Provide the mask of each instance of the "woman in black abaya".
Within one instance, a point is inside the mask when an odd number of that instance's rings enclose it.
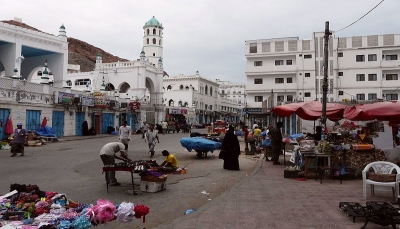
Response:
[[[239,167],[239,162],[238,158],[240,154],[240,147],[239,142],[237,137],[234,133],[234,128],[231,126],[229,126],[229,130],[227,132],[225,136],[221,147],[222,155],[221,155],[224,162],[223,168],[229,170],[240,170]]]

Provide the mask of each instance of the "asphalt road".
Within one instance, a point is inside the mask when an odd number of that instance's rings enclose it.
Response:
[[[118,137],[114,136],[90,139],[51,143],[42,146],[26,147],[24,157],[10,157],[9,150],[0,150],[0,194],[8,193],[10,184],[14,183],[25,184],[35,184],[45,191],[53,191],[66,194],[68,198],[81,203],[94,203],[100,198],[107,199],[117,204],[124,201],[147,205],[150,209],[150,213],[146,218],[146,225],[142,224],[140,220],[125,224],[117,222],[108,223],[107,228],[151,228],[160,224],[172,221],[178,217],[185,217],[184,214],[187,209],[196,209],[208,203],[212,204],[213,199],[240,181],[253,171],[256,161],[250,156],[240,155],[240,171],[229,171],[222,169],[223,160],[218,159],[218,152],[210,153],[207,158],[198,159],[195,152],[189,152],[180,145],[179,140],[183,137],[188,137],[188,134],[168,134],[160,136],[160,144],[156,145],[156,154],[154,158],[160,164],[164,159],[160,152],[165,148],[177,157],[180,167],[187,167],[187,173],[178,175],[168,175],[167,189],[157,193],[142,193],[142,195],[129,195],[126,190],[132,190],[130,172],[117,172],[116,177],[123,185],[111,187],[107,194],[104,176],[101,169],[102,165],[99,155],[100,147],[109,142],[118,141]],[[133,135],[129,147],[129,157],[134,160],[149,159],[147,144],[137,135]],[[135,190],[139,190],[140,177],[135,173]],[[209,195],[200,193],[205,190]]]

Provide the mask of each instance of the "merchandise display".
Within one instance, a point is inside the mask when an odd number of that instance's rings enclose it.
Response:
[[[145,223],[145,217],[149,212],[149,208],[144,205],[123,202],[115,206],[112,202],[103,199],[99,199],[96,204],[84,204],[71,200],[64,193],[49,192],[41,191],[37,185],[30,185],[12,184],[10,187],[10,193],[0,196],[0,228],[33,229],[86,229],[115,220],[124,223],[130,222],[136,218],[142,218]]]

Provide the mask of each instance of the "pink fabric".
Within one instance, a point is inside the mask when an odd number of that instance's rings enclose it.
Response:
[[[41,127],[45,127],[47,124],[47,119],[45,116],[42,122]]]
[[[278,106],[273,108],[271,111],[282,117],[290,116],[295,113],[301,118],[305,120],[316,120],[322,117],[322,103],[318,101],[310,101],[312,102],[307,102],[295,103]],[[333,103],[327,103],[326,112],[328,119],[335,121],[342,119],[344,111],[347,106],[345,105]]]
[[[400,103],[394,102],[376,102],[378,103],[362,104],[346,108],[344,114],[344,118],[354,121],[363,121],[374,120],[376,119],[382,121],[391,121],[395,123],[400,121]]]
[[[9,134],[7,135],[13,134],[14,130],[13,128],[13,124],[11,118],[8,118],[6,122],[5,130],[5,134]]]

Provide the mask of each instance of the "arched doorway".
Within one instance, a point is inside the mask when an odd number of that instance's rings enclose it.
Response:
[[[123,93],[128,93],[129,88],[130,90],[130,85],[127,83],[125,82],[121,84],[119,88],[119,92],[120,94]]]
[[[107,91],[114,91],[115,89],[114,85],[110,83],[107,83],[105,89]]]

